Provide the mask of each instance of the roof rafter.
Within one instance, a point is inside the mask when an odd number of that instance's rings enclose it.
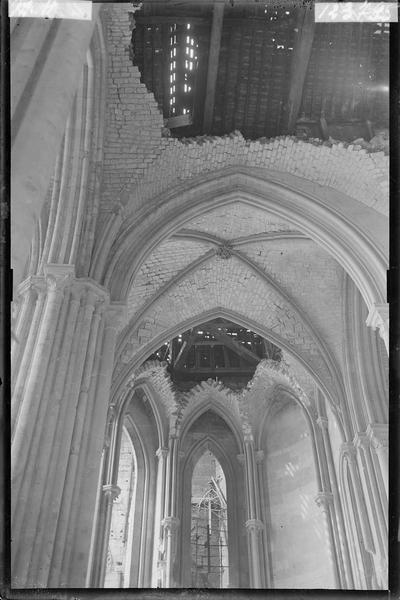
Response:
[[[225,4],[224,0],[215,0],[213,10],[213,14],[211,32],[209,51],[208,62],[207,80],[203,120],[203,128],[204,132],[208,132],[211,128],[213,117],[217,79],[219,63],[219,58],[221,42]]]
[[[304,85],[309,63],[314,38],[315,24],[313,5],[309,4],[299,8],[298,33],[293,53],[291,67],[290,84],[287,107],[286,120],[284,124],[284,128],[289,134],[294,132],[302,101]]]
[[[226,333],[226,327],[219,328],[218,325],[214,324],[207,323],[207,328],[209,332],[213,333],[214,337],[222,343],[231,349],[237,354],[248,361],[254,362],[258,362],[261,360],[257,355],[240,344],[234,339]]]

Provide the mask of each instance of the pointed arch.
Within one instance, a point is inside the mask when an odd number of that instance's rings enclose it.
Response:
[[[180,470],[181,494],[181,501],[180,512],[182,516],[179,546],[179,550],[181,557],[181,567],[180,578],[182,587],[190,587],[190,533],[191,511],[191,485],[194,467],[204,452],[209,449],[220,464],[225,476],[227,495],[228,529],[228,544],[231,569],[230,568],[231,577],[230,586],[235,587],[245,587],[239,578],[239,567],[246,569],[247,559],[243,550],[239,551],[241,526],[245,520],[245,507],[240,505],[237,492],[244,484],[244,472],[236,456],[230,456],[220,441],[209,433],[193,444],[183,459]]]
[[[184,441],[186,435],[192,426],[201,416],[209,411],[213,412],[219,416],[224,421],[235,437],[238,445],[238,448],[241,452],[243,439],[243,433],[240,427],[240,423],[234,421],[232,414],[222,403],[212,402],[210,399],[194,407],[194,409],[184,416],[181,423],[180,432],[181,440]]]
[[[265,170],[241,166],[223,169],[208,175],[190,180],[163,195],[163,210],[156,221],[151,212],[153,202],[127,219],[114,242],[106,264],[94,266],[94,272],[111,290],[112,296],[117,299],[124,299],[137,271],[144,260],[159,243],[180,229],[191,219],[199,216],[218,206],[226,206],[235,201],[243,202],[250,210],[252,206],[266,210],[281,219],[288,221],[326,250],[339,263],[355,282],[370,309],[374,303],[385,302],[387,255],[385,237],[387,225],[387,219],[372,209],[345,195],[329,188],[317,189],[300,178],[290,176],[290,183],[283,184],[276,174]],[[354,219],[354,214],[361,213],[364,219]]]
[[[344,398],[343,384],[333,366],[328,363],[327,367],[332,376],[334,383],[334,387],[330,386],[321,373],[312,366],[298,351],[276,332],[265,327],[244,315],[232,310],[222,307],[216,307],[211,310],[205,311],[166,330],[156,336],[138,350],[131,362],[121,367],[121,371],[115,374],[113,385],[113,396],[121,392],[125,382],[129,376],[133,372],[158,348],[164,343],[190,328],[195,327],[211,319],[222,318],[229,320],[249,329],[285,350],[304,367],[333,405],[337,403],[339,398]],[[124,344],[128,342],[130,331],[128,327],[121,335],[116,353],[117,358],[121,353]]]

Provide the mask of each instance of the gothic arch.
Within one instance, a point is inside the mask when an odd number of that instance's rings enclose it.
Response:
[[[190,509],[191,483],[194,466],[205,451],[209,449],[220,463],[226,478],[228,510],[228,535],[230,539],[229,546],[229,554],[232,565],[231,572],[233,576],[231,581],[232,587],[241,587],[239,579],[239,565],[247,562],[243,551],[239,551],[239,540],[240,526],[244,524],[245,517],[243,508],[238,505],[235,487],[238,483],[238,473],[243,469],[236,457],[229,456],[221,443],[212,436],[207,435],[192,446],[182,462],[180,471],[181,499],[180,512],[182,516],[180,542],[179,548],[181,555],[180,579],[183,587],[190,587],[190,582],[186,579],[188,568],[188,557],[190,557],[190,543],[188,544],[188,533],[190,529]],[[182,447],[184,447],[184,438],[182,438]]]
[[[156,220],[151,212],[151,204],[126,220],[115,241],[104,240],[104,248],[112,244],[107,260],[93,266],[93,275],[110,287],[113,298],[124,299],[140,265],[157,245],[184,225],[188,220],[207,212],[212,208],[240,200],[249,207],[253,206],[267,210],[279,218],[288,221],[328,251],[352,278],[361,292],[368,307],[385,300],[385,282],[387,262],[382,240],[387,221],[372,209],[362,205],[363,220],[354,225],[354,214],[360,207],[358,201],[323,187],[323,193],[315,193],[315,185],[306,191],[298,192],[302,187],[302,180],[298,188],[275,181],[274,176],[259,169],[239,167],[235,169],[228,168],[214,174],[184,184],[162,195],[163,210],[159,211]],[[379,223],[380,234],[374,235],[374,222]]]
[[[113,386],[114,390],[120,387],[123,381],[143,363],[149,355],[150,355],[167,340],[171,339],[183,331],[196,326],[211,319],[219,317],[225,318],[250,329],[259,335],[270,340],[278,346],[283,348],[291,355],[306,369],[321,388],[331,403],[336,404],[339,398],[344,398],[343,390],[340,381],[336,379],[334,388],[328,384],[317,370],[312,367],[298,351],[287,343],[287,341],[273,331],[267,329],[258,323],[249,318],[245,315],[222,307],[216,307],[214,309],[204,312],[176,325],[156,336],[147,343],[144,344],[126,365],[123,365],[120,360],[120,372],[114,370],[114,379]],[[124,343],[128,339],[129,330],[127,329],[121,336],[119,345],[116,352],[116,357],[120,356]],[[118,365],[118,357],[116,363]]]
[[[234,421],[232,414],[228,410],[222,403],[212,402],[210,399],[194,407],[191,411],[184,415],[181,424],[180,434],[183,441],[187,433],[198,418],[203,414],[209,411],[212,411],[223,419],[228,427],[234,435],[238,445],[238,448],[241,449],[243,437],[243,432],[240,428],[240,424]]]
[[[281,557],[284,546],[289,556],[294,552],[306,571],[313,572],[313,562],[308,552],[301,542],[301,537],[311,525],[320,531],[330,527],[329,523],[325,522],[323,514],[315,504],[318,495],[326,493],[322,475],[322,460],[316,438],[318,433],[307,409],[295,394],[286,388],[281,386],[274,389],[269,409],[263,420],[257,435],[258,447],[263,456],[261,482],[261,502],[263,518],[266,528],[264,541],[266,550],[266,566],[268,577],[275,587],[303,587],[304,583],[295,579],[300,575],[297,570],[292,574],[284,570],[283,575],[275,572],[277,557]],[[314,537],[314,544],[322,544],[318,546],[320,553],[332,554],[332,567],[327,575],[332,579],[337,570],[335,541],[333,536],[321,541],[319,535],[310,530],[309,535]],[[291,478],[297,478],[301,481],[300,486],[306,488],[298,496],[295,509],[291,503]],[[283,469],[281,452],[284,456],[285,476],[276,490],[274,483]],[[336,578],[334,582],[326,581],[328,587],[341,585]],[[292,520],[295,511],[300,511],[303,517]],[[278,459],[275,456],[276,443],[278,448]],[[321,575],[316,568],[317,580]],[[308,439],[301,439],[308,432]],[[291,433],[294,428],[299,433]],[[279,468],[276,472],[275,460]],[[315,560],[319,554],[313,554]],[[292,450],[292,443],[297,450]],[[300,442],[301,452],[298,446]],[[317,587],[313,581],[313,587]]]
[[[262,440],[268,425],[269,420],[273,417],[274,409],[282,397],[282,393],[285,397],[285,403],[294,403],[301,408],[303,414],[310,432],[310,435],[313,436],[313,432],[312,419],[309,410],[298,397],[294,392],[281,384],[274,385],[272,400],[267,407],[265,412],[262,417],[257,435],[257,447],[262,448]]]
[[[129,579],[131,587],[150,587],[153,553],[156,500],[156,482],[157,474],[156,453],[163,439],[163,432],[160,426],[160,416],[153,402],[149,402],[150,395],[140,386],[128,391],[116,411],[112,404],[109,411],[110,419],[106,433],[106,449],[100,484],[102,490],[106,492],[97,511],[97,519],[94,525],[93,553],[91,562],[88,569],[91,585],[98,587],[103,585],[112,505],[111,501],[119,491],[117,487],[121,436],[123,428],[127,430],[133,446],[136,458],[137,470],[136,494],[133,521],[133,547],[129,550],[131,554]],[[150,404],[150,413],[145,407],[145,403],[134,400],[138,390],[143,390],[143,395]]]
[[[129,406],[130,402],[134,402],[135,393],[138,391],[142,392],[150,404],[157,430],[158,442],[158,447],[164,447],[166,438],[166,433],[165,429],[166,417],[164,413],[165,410],[160,399],[160,394],[155,388],[150,381],[139,381],[134,383],[123,391],[116,403],[116,423],[122,422],[125,414]],[[111,405],[113,405],[115,401],[111,400]],[[114,397],[118,397],[115,393]]]
[[[151,583],[151,571],[152,567],[155,509],[156,479],[156,465],[154,459],[154,453],[148,447],[147,442],[140,433],[140,428],[135,425],[131,416],[127,416],[127,429],[134,445],[137,462],[137,471],[136,494],[133,521],[133,533],[130,538],[132,546],[129,550],[131,555],[129,587],[149,587]]]

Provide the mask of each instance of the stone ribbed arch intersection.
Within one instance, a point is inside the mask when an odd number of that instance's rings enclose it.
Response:
[[[228,259],[220,257],[218,254],[206,252],[204,261],[195,261],[192,269],[184,268],[181,277],[174,276],[171,283],[167,283],[148,300],[146,305],[132,316],[130,324],[122,334],[117,352],[117,357],[114,377],[117,378],[139,360],[143,361],[157,348],[156,339],[159,346],[168,340],[170,330],[184,332],[183,323],[192,321],[203,313],[211,314],[216,308],[230,314],[239,314],[244,319],[258,324],[270,339],[293,354],[316,375],[325,388],[330,390],[331,395],[340,398],[341,394],[339,371],[334,359],[326,345],[305,315],[290,298],[262,269],[249,260],[234,254]]]

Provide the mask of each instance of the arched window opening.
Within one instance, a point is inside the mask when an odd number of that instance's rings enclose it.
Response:
[[[274,588],[331,588],[335,586],[330,557],[331,549],[327,527],[322,511],[315,502],[318,489],[310,430],[302,410],[295,402],[282,398],[277,405],[274,412],[267,425],[264,438],[265,466],[265,494],[268,499],[269,524],[268,529],[268,537],[271,575]]]
[[[194,468],[192,480],[191,521],[191,531],[192,587],[217,588],[227,588],[229,583],[228,530],[226,493],[226,481],[221,465],[211,452],[207,450],[201,457]]]
[[[121,491],[113,502],[107,559],[106,565],[104,587],[111,588],[129,587],[129,558],[130,554],[129,549],[131,543],[130,539],[132,530],[135,498],[136,476],[136,459],[132,443],[127,431],[123,427],[121,438],[117,484]]]

